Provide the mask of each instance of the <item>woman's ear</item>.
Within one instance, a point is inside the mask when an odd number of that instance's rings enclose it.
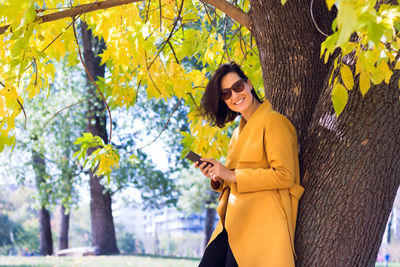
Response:
[[[251,81],[248,79],[247,80],[247,84],[251,87],[249,88],[253,88]]]

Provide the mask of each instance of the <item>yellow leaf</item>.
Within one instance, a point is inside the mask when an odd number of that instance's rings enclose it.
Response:
[[[335,4],[336,0],[326,0],[326,3],[329,10],[331,10],[332,6]]]
[[[397,61],[394,69],[400,69],[400,60],[398,61]]]
[[[334,87],[332,91],[332,101],[335,112],[338,118],[340,114],[341,114],[347,103],[348,99],[348,92],[344,86],[339,83],[337,83]]]
[[[371,80],[374,84],[380,84],[383,80],[388,84],[392,75],[393,72],[389,69],[389,67],[385,61],[381,61],[375,70],[372,75]]]
[[[362,71],[360,74],[360,80],[359,82],[360,86],[360,90],[363,96],[367,93],[371,85],[370,78],[370,73],[366,71]]]
[[[360,60],[358,59],[357,58],[356,65],[356,70],[355,75],[359,74],[362,70],[363,68],[363,67]]]
[[[343,81],[345,85],[348,90],[352,90],[354,86],[354,83],[353,74],[351,70],[347,65],[343,64],[342,63],[340,70],[341,76]]]

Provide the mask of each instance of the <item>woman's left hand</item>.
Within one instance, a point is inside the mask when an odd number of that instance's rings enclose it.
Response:
[[[218,161],[212,158],[202,158],[199,160],[212,163],[215,166],[210,167],[209,171],[208,173],[215,179],[218,177],[228,182],[236,182],[236,173],[233,171],[228,169],[222,164]]]

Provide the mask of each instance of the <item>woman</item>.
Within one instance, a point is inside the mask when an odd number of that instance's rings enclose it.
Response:
[[[269,101],[262,101],[257,95],[250,81],[236,63],[229,63],[219,67],[210,80],[201,101],[201,108],[206,118],[211,124],[222,128],[227,123],[234,120],[236,116],[241,115],[240,125],[234,131],[229,146],[225,166],[213,158],[201,158],[205,162],[200,165],[196,162],[194,166],[199,168],[205,176],[211,179],[211,185],[214,190],[221,193],[217,209],[220,219],[211,237],[199,266],[204,267],[234,266],[247,267],[284,267],[295,266],[294,234],[297,212],[298,201],[304,190],[299,184],[299,170],[296,133],[292,124],[282,115],[273,110]]]

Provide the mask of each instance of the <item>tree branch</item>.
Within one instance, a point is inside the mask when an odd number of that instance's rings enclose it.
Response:
[[[54,114],[53,115],[49,120],[47,120],[41,129],[41,133],[42,133],[44,129],[52,119],[58,115],[60,113],[65,110],[80,104],[92,98],[93,97],[89,97],[87,98],[82,100],[78,102],[71,105],[65,107],[60,110],[59,110]]]
[[[246,12],[245,12],[239,8],[224,0],[200,0],[201,2],[205,2],[219,9],[223,12],[228,16],[243,26],[249,29],[250,30],[251,28],[250,21]]]
[[[178,102],[175,106],[173,110],[169,116],[167,121],[164,125],[163,129],[160,132],[157,137],[150,142],[143,146],[138,148],[134,148],[134,149],[126,153],[132,153],[136,150],[140,150],[152,144],[153,143],[160,137],[163,132],[167,127],[170,122],[170,120],[172,116],[178,108],[181,103],[183,99],[184,98],[180,98]]]
[[[90,3],[73,7],[69,9],[41,16],[36,17],[35,21],[39,21],[40,25],[42,23],[49,22],[69,17],[74,17],[81,14],[90,12],[98,10],[105,9],[117,6],[143,1],[144,0],[109,0],[96,3]],[[8,29],[10,25],[6,25],[1,27],[0,28],[0,34],[4,34],[4,32]]]

